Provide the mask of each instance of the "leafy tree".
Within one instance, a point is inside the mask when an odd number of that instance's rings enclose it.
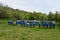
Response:
[[[8,15],[6,11],[7,10],[1,9],[0,10],[0,19],[8,19]]]
[[[48,19],[50,21],[52,21],[52,12],[49,12]]]
[[[56,10],[55,16],[55,20],[57,23],[58,19],[58,12]]]

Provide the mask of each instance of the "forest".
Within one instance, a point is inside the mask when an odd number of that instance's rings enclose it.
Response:
[[[56,11],[54,12],[56,13],[51,12],[47,13],[39,12],[34,11],[32,12],[28,12],[24,10],[16,9],[14,9],[8,6],[9,5],[5,5],[1,3],[0,4],[0,19],[6,19],[11,20],[15,18],[15,19],[20,20],[46,20],[53,21],[60,22],[60,12]]]

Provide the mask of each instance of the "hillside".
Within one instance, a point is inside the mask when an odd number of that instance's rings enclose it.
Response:
[[[2,4],[0,4],[0,19],[14,19],[14,18],[22,20],[47,20],[52,21],[50,20],[55,21],[60,21],[60,17],[59,19],[60,15],[60,14],[57,10],[56,13],[49,12],[48,16],[47,13],[39,12],[34,12],[36,11],[31,12],[23,11],[25,10],[14,9],[10,7],[6,6]]]

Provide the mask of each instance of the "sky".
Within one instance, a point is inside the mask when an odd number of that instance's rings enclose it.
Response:
[[[37,12],[41,12],[48,13],[50,11],[55,12],[56,11],[60,11],[60,0],[0,0],[0,4],[1,3],[5,4],[12,8],[17,9],[23,10],[31,12],[36,11]]]

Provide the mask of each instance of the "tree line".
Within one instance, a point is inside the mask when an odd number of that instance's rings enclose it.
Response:
[[[55,13],[51,12],[50,11],[48,15],[45,13],[33,11],[34,12],[28,12],[23,10],[15,9],[11,8],[7,6],[3,6],[5,5],[0,3],[0,19],[10,19],[11,20],[15,18],[15,19],[20,20],[46,20],[53,21],[60,22],[60,14],[57,10]]]

